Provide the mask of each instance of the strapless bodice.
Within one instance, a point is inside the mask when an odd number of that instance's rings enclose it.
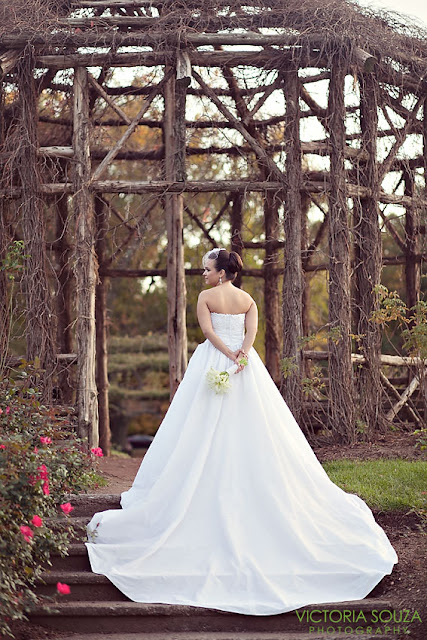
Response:
[[[213,328],[215,332],[228,347],[234,349],[240,348],[242,344],[244,336],[245,318],[245,314],[227,314],[211,312],[211,319]]]

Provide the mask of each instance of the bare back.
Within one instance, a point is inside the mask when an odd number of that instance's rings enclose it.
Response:
[[[252,297],[247,293],[236,287],[231,283],[225,286],[223,285],[202,292],[203,300],[206,304],[210,312],[225,314],[246,314],[253,302]]]

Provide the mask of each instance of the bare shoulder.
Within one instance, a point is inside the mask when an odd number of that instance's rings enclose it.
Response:
[[[211,301],[215,300],[217,292],[214,288],[210,289],[203,290],[199,293],[198,300],[203,303],[207,304]]]
[[[209,296],[209,290],[201,290],[198,296],[198,300],[201,302],[206,302]]]
[[[249,311],[253,305],[256,309],[256,304],[254,299],[246,292],[242,291],[243,296],[244,294],[244,299],[247,306],[247,311]]]

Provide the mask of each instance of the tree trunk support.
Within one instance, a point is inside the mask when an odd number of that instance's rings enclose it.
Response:
[[[34,82],[34,57],[29,49],[18,65],[17,75],[21,109],[20,113],[21,143],[19,151],[18,170],[22,191],[22,203],[20,208],[22,219],[22,228],[26,257],[23,277],[26,296],[26,322],[27,360],[38,362],[43,372],[40,382],[45,402],[50,403],[52,399],[53,385],[53,374],[55,366],[55,355],[56,351],[50,288],[46,265],[46,239],[44,215],[44,204],[39,195],[39,179],[37,150],[38,146],[37,129],[37,106]]]
[[[73,352],[72,323],[73,278],[71,268],[72,251],[68,241],[68,235],[67,231],[69,219],[68,204],[68,195],[55,196],[56,220],[56,246],[57,250],[56,254],[58,269],[58,280],[59,288],[56,299],[57,319],[57,341],[59,353],[64,354],[69,354]],[[74,371],[66,364],[59,369],[58,380],[61,402],[70,405],[75,403],[74,384]]]
[[[329,199],[329,321],[330,335],[328,340],[329,356],[329,410],[331,427],[338,440],[345,443],[354,443],[355,433],[353,395],[353,375],[351,361],[351,344],[350,340],[351,326],[350,301],[350,238],[348,221],[347,200],[344,165],[345,125],[344,90],[345,71],[336,58],[332,62],[328,104],[328,125],[331,141],[331,189]]]
[[[284,377],[282,381],[281,391],[289,407],[298,422],[301,415],[301,399],[302,355],[301,351],[303,279],[301,251],[301,215],[302,205],[300,192],[302,176],[301,153],[299,123],[300,110],[299,105],[299,85],[297,68],[290,68],[284,75],[284,93],[286,105],[286,115],[284,137],[286,151],[285,170],[285,193],[284,204],[285,210],[284,231],[285,235],[283,285],[283,349]]]
[[[89,87],[87,70],[81,66],[74,70],[74,112],[73,145],[75,158],[74,173],[74,195],[73,200],[76,234],[74,269],[76,281],[76,341],[78,361],[77,366],[78,396],[78,435],[87,441],[89,448],[97,447],[99,442],[98,401],[96,382],[96,335],[95,312],[95,294],[98,277],[98,267],[95,251],[96,226],[93,197],[89,189],[90,173],[90,155]]]
[[[381,327],[371,320],[372,313],[379,309],[378,295],[374,288],[381,282],[382,252],[377,193],[379,186],[376,156],[378,117],[377,107],[378,87],[376,76],[364,75],[359,77],[360,93],[360,118],[362,137],[362,148],[367,152],[368,160],[359,162],[360,178],[361,184],[369,189],[372,195],[354,202],[355,272],[355,298],[357,323],[354,332],[360,335],[359,348],[365,359],[365,363],[358,371],[358,408],[359,418],[366,427],[368,438],[372,441],[376,431],[384,432],[386,425],[381,408],[382,387],[380,377]]]
[[[186,293],[183,234],[183,193],[167,193],[164,197],[164,204],[168,242],[167,251],[168,326],[168,340],[170,383],[170,395],[172,399],[184,374],[187,363],[186,304]],[[164,100],[165,104],[164,119],[165,171],[165,181],[176,181],[179,175],[182,181],[185,177],[185,153],[179,152],[179,148],[186,145],[181,133],[186,129],[181,125],[185,118],[185,98],[187,83],[176,80],[175,75],[169,71],[165,70],[165,77]]]
[[[108,372],[107,318],[107,296],[109,281],[108,277],[101,276],[96,285],[95,307],[96,329],[96,379],[98,394],[99,426],[99,445],[106,456],[110,455],[111,447],[111,435],[109,413],[109,398],[108,391],[109,387]],[[96,245],[97,264],[102,265],[105,257],[106,242],[105,235],[108,228],[108,209],[102,200],[95,198],[95,211],[97,228]]]

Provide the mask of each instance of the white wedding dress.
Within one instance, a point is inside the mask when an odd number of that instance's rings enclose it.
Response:
[[[197,347],[166,415],[142,462],[132,487],[121,495],[121,509],[96,513],[89,524],[87,547],[92,570],[107,577],[121,591],[135,602],[191,605],[254,615],[271,615],[296,609],[309,604],[363,599],[385,575],[391,573],[398,557],[384,531],[376,522],[366,503],[356,495],[345,492],[331,481],[315,455],[255,350],[251,348],[248,366],[241,372],[231,376],[232,388],[224,395],[216,395],[206,384],[206,374],[211,366],[222,372],[233,364],[207,340]],[[214,331],[234,350],[242,345],[245,315],[211,313]]]

